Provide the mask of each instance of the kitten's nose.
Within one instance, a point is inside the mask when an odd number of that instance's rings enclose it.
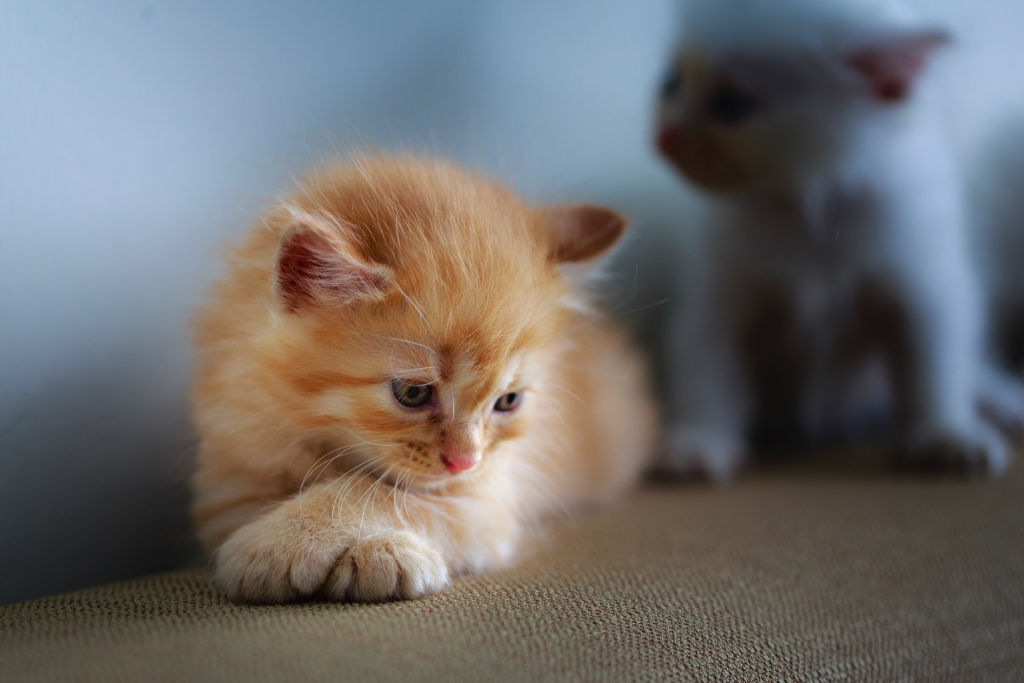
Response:
[[[441,457],[449,473],[454,474],[469,470],[475,466],[479,460],[479,456],[475,452],[443,451]]]

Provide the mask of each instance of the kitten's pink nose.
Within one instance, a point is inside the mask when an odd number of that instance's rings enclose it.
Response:
[[[470,452],[442,452],[441,458],[450,474],[455,474],[469,470],[475,466],[479,460],[478,456],[474,453]]]

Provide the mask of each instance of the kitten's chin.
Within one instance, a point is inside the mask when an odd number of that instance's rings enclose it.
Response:
[[[436,492],[452,484],[465,482],[475,474],[476,468],[474,470],[460,474],[453,475],[448,473],[438,474],[423,473],[405,477],[400,477],[398,487],[414,491],[429,492]]]
[[[412,477],[408,477],[402,480],[401,487],[417,490],[431,490],[440,488],[453,479],[450,475],[419,474]]]

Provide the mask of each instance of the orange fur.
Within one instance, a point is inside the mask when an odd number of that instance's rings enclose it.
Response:
[[[618,239],[625,223],[614,213],[591,206],[533,210],[502,188],[448,164],[401,158],[361,159],[317,173],[264,221],[232,258],[230,272],[199,317],[194,412],[202,443],[194,481],[194,516],[200,539],[215,556],[215,582],[236,600],[279,601],[316,595],[333,599],[372,600],[411,597],[443,588],[454,574],[491,567],[510,559],[532,521],[559,509],[611,499],[633,484],[650,454],[654,421],[639,359],[628,350],[621,335],[588,309],[578,270],[594,262]],[[392,395],[392,379],[429,385],[435,393],[430,409],[403,409]],[[524,392],[523,404],[512,414],[493,411],[496,399],[509,392]],[[468,471],[452,475],[444,462],[450,453],[476,460]]]

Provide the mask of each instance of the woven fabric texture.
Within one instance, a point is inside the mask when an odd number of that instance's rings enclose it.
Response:
[[[1024,465],[997,481],[959,481],[894,477],[857,467],[803,465],[763,470],[729,487],[651,486],[616,508],[581,515],[555,526],[546,539],[513,569],[462,580],[440,595],[415,601],[372,605],[316,604],[241,607],[221,599],[202,570],[179,571],[0,608],[0,680],[81,681],[487,680],[741,680],[1024,680]]]

